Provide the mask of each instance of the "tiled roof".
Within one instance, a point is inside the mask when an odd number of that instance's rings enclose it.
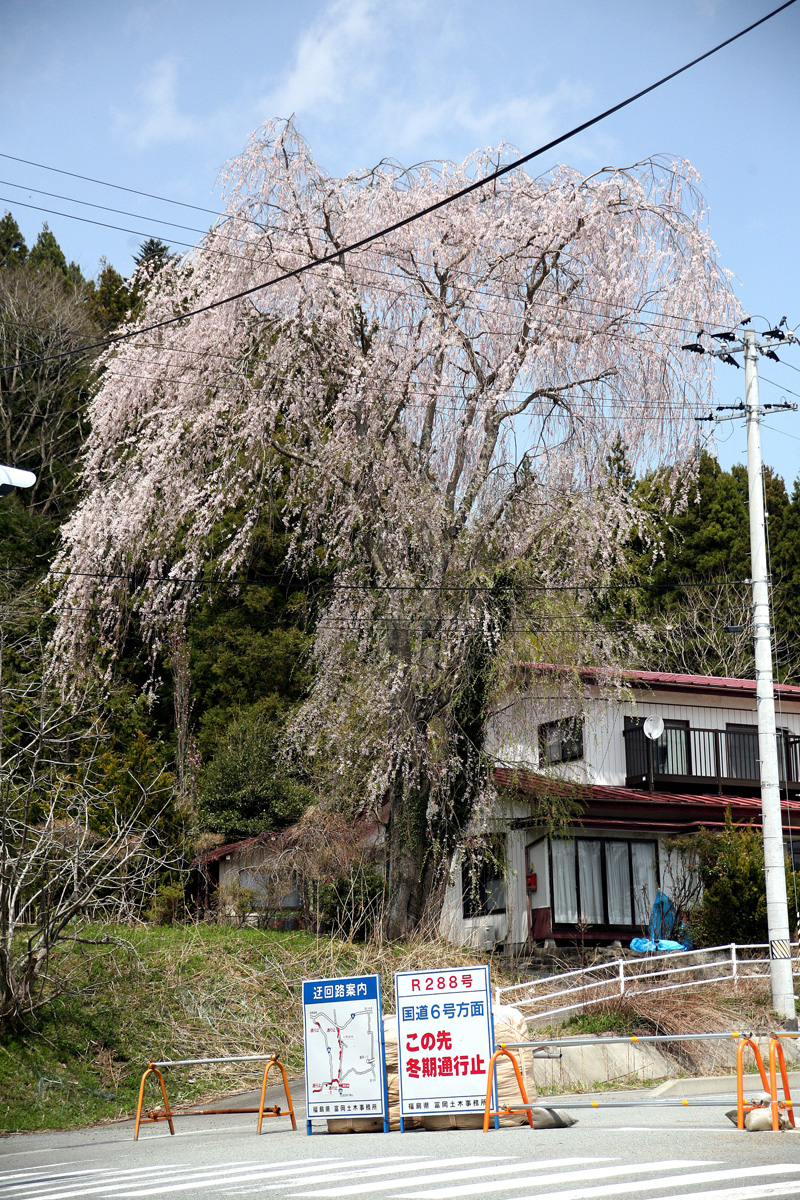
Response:
[[[577,674],[588,682],[603,677],[611,678],[618,677],[633,687],[663,688],[674,690],[713,692],[755,696],[756,686],[755,680],[710,676],[682,674],[671,672],[628,670],[616,673],[610,670],[586,667],[577,669]],[[517,666],[534,671],[549,672],[568,675],[572,673],[572,668],[545,663],[521,662]],[[786,699],[800,700],[800,686],[775,683],[775,693]]]
[[[253,837],[220,846],[200,854],[189,864],[193,867],[204,865],[220,860],[232,854],[260,844],[264,844],[274,839],[275,834],[263,833]]]
[[[517,789],[524,792],[537,793],[543,786],[548,789],[563,788],[565,794],[571,794],[588,803],[606,801],[626,805],[688,808],[703,809],[723,813],[729,807],[743,815],[750,814],[754,817],[761,817],[761,800],[759,796],[750,797],[709,794],[655,792],[620,786],[572,783],[557,781],[534,772],[521,771],[510,768],[495,768],[494,778],[498,786]],[[781,797],[781,813],[791,813],[800,827],[800,800]]]

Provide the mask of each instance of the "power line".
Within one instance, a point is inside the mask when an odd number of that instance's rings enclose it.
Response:
[[[763,376],[763,374],[759,374],[759,378],[761,382],[765,382],[781,391],[794,396],[800,400],[800,393],[794,391],[768,378]]]
[[[224,215],[215,210],[187,202],[174,199],[98,179],[74,172],[29,160],[6,153],[0,152],[0,157],[5,159],[84,181],[106,187],[151,199],[219,217]],[[240,220],[247,220],[241,216]]]
[[[145,583],[174,584],[187,584],[206,588],[217,587],[239,588],[269,581],[286,587],[307,588],[318,586],[323,590],[384,592],[466,592],[470,593],[511,591],[530,592],[585,592],[627,590],[709,589],[722,586],[728,587],[748,585],[751,581],[725,579],[658,584],[637,582],[600,584],[596,583],[544,584],[523,584],[515,583],[488,585],[484,584],[388,584],[337,582],[320,577],[308,579],[299,576],[289,580],[284,574],[259,574],[253,581],[217,580],[178,576],[137,576],[135,572],[80,571],[69,568],[49,568],[49,574],[78,578],[105,580],[120,579],[142,587]],[[7,564],[0,571],[36,577],[29,566],[15,566]]]
[[[137,219],[205,235],[209,231],[198,227],[192,227],[160,218],[123,210],[82,199],[48,191],[30,186],[0,179],[0,185],[13,187],[25,192],[45,196],[75,204]],[[23,204],[21,200],[4,200],[8,203]],[[58,215],[75,218],[73,214],[57,213]],[[112,228],[120,228],[115,226],[108,226]],[[50,211],[43,208],[41,211]]]
[[[216,229],[210,231],[95,204],[91,202],[9,183],[14,187],[54,197],[159,224],[167,224],[177,228],[207,236],[222,237],[228,240],[236,240],[236,235],[225,234]],[[651,328],[671,328],[666,322],[674,322],[674,327],[683,330],[692,322],[709,323],[709,318],[695,313],[691,321],[685,314],[671,313],[663,309],[651,309],[644,305],[624,311],[626,316],[646,314],[656,316],[662,320],[647,322]],[[135,230],[6,198],[0,197],[4,203],[17,204],[50,214],[140,236],[149,236],[147,231]],[[613,315],[618,311],[612,308],[604,310],[582,304],[578,309],[563,304],[559,298],[559,302],[539,304],[539,309],[551,307],[570,312],[603,317]],[[509,295],[502,291],[493,291],[483,285],[460,288],[462,294],[485,297],[490,299],[509,300]],[[371,265],[365,269],[371,273],[411,283],[413,278],[407,273]],[[448,277],[472,279],[470,271],[448,268]],[[388,288],[381,289],[379,285],[362,279],[356,282],[375,291],[383,291],[387,294],[395,294]],[[262,230],[273,230],[285,233],[299,231],[253,222]],[[231,258],[238,262],[242,261],[242,254],[215,250],[217,256]],[[171,239],[171,244],[197,250],[197,244]],[[273,260],[265,256],[255,258],[250,260],[270,266]],[[481,307],[461,305],[461,310],[484,312]],[[0,184],[10,182],[0,180]]]
[[[677,330],[685,330],[692,322],[709,323],[709,318],[695,313],[691,320],[687,316],[668,312],[662,309],[651,309],[644,305],[621,311],[620,316],[626,318],[648,315],[658,316],[661,320],[645,322],[651,328],[661,328],[672,334]],[[136,230],[97,220],[55,210],[0,196],[0,202],[15,204],[52,215],[60,216],[87,224],[146,237],[151,236],[149,231]],[[583,303],[580,307],[565,305],[559,301],[537,303],[537,312],[551,308],[563,312],[577,313],[583,316],[595,316],[608,319],[615,316],[618,310],[611,308],[604,310]],[[461,294],[508,301],[512,297],[501,291],[493,291],[483,287],[460,287]],[[407,283],[412,282],[411,276],[403,272],[372,265],[365,269],[370,273],[401,280]],[[389,295],[398,294],[388,287],[383,287],[371,280],[362,279],[353,282],[360,286]],[[218,230],[206,231],[180,225],[175,227],[209,236],[222,237],[231,241],[236,240],[235,235],[226,235]],[[232,252],[215,249],[216,257],[229,258],[241,263],[243,256]],[[485,308],[461,303],[458,311],[470,311],[485,314]],[[170,244],[192,249],[199,248],[194,244],[170,237]],[[448,274],[463,278],[471,278],[470,272],[453,269]],[[270,266],[273,260],[263,256],[254,259],[251,255],[250,261]],[[123,336],[133,336],[159,326],[150,326]],[[78,354],[91,347],[79,347],[67,353]],[[64,197],[72,202],[89,205],[90,202]],[[179,347],[164,347],[175,352],[188,352]],[[176,224],[169,222],[159,222],[158,218],[141,218],[164,224]],[[484,328],[481,332],[496,333],[501,331]],[[322,260],[310,259],[308,265],[312,266]],[[42,358],[33,362],[42,362],[50,360]],[[31,365],[26,361],[16,366]],[[123,210],[107,209],[113,213]],[[279,227],[258,226],[263,229]],[[280,232],[298,232],[281,229]],[[90,205],[102,208],[107,206]],[[111,340],[124,340],[119,337]],[[134,216],[138,214],[124,214]]]
[[[97,220],[83,217],[76,214],[66,213],[16,199],[12,200],[7,197],[0,196],[0,202],[12,204],[48,214],[67,218],[83,223],[145,237],[152,236],[148,231],[136,230]],[[171,243],[189,248],[193,248],[195,244],[171,238]],[[30,365],[26,363],[20,365]]]
[[[580,133],[585,131],[659,88],[752,31],[794,4],[797,0],[787,0],[769,13],[672,72],[556,138],[508,164],[399,220],[346,246],[340,248],[262,283],[181,314],[123,334],[101,340],[58,355],[0,367],[3,370],[14,369],[111,345],[141,334],[172,325],[298,277],[310,270],[341,258],[343,254],[351,253],[442,209],[515,170]]]

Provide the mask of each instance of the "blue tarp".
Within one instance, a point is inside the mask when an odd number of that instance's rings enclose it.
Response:
[[[659,951],[664,951],[683,950],[687,948],[683,943],[667,939],[660,939],[656,941],[644,938],[633,938],[630,944],[630,948],[636,952],[645,953]]]
[[[676,915],[672,902],[666,894],[659,890],[656,895],[649,924],[649,940],[656,942],[670,938],[676,919]]]
[[[688,939],[685,943],[669,939],[676,923],[676,915],[672,902],[666,894],[659,890],[655,899],[649,924],[649,938],[633,938],[629,947],[636,952],[643,953],[659,951],[684,950],[688,948]]]

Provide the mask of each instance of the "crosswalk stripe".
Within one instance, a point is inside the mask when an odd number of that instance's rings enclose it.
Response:
[[[461,1185],[451,1186],[402,1194],[406,1196],[413,1195],[414,1200],[429,1198],[444,1200],[449,1197],[462,1197],[482,1194],[486,1192],[506,1189],[510,1186],[523,1186],[611,1178],[638,1173],[671,1170],[708,1165],[715,1165],[718,1160],[695,1160],[677,1159],[651,1162],[598,1167],[586,1169],[553,1172],[542,1175],[540,1162],[521,1164],[528,1169],[535,1166],[537,1173],[523,1179],[487,1180],[480,1184],[465,1187]],[[331,1196],[332,1192],[314,1192],[314,1196]],[[574,1193],[589,1196],[591,1190]],[[614,1160],[594,1160],[609,1163]],[[449,1177],[440,1175],[441,1180]]]
[[[669,1197],[656,1198],[659,1200],[672,1200],[674,1189],[697,1183],[701,1184],[719,1182],[724,1180],[774,1174],[800,1173],[800,1163],[759,1165],[751,1167],[697,1172],[651,1180],[643,1180],[627,1183],[616,1183],[600,1187],[568,1189],[545,1193],[541,1192],[510,1198],[510,1200],[586,1200],[593,1197],[614,1196],[637,1191],[650,1191],[662,1187],[669,1187],[673,1190]],[[427,1193],[415,1194],[415,1200],[421,1200]],[[695,1195],[706,1198],[709,1194],[706,1190]],[[689,1200],[682,1193],[679,1200]],[[764,1194],[755,1189],[754,1195]],[[437,1192],[426,1195],[438,1196]],[[786,1184],[776,1185],[785,1188]],[[774,1196],[781,1192],[772,1192]],[[800,1184],[793,1192],[800,1189]],[[540,1181],[532,1180],[534,1184]]]
[[[362,1168],[361,1175],[375,1169],[375,1158],[343,1160],[329,1156],[315,1159],[300,1167],[296,1159],[261,1164],[250,1161],[240,1161],[195,1167],[145,1167],[119,1171],[95,1169],[81,1173],[94,1176],[79,1185],[74,1172],[63,1175],[64,1184],[59,1188],[59,1181],[50,1177],[41,1185],[51,1190],[33,1195],[26,1191],[25,1200],[74,1200],[79,1197],[106,1195],[113,1187],[115,1198],[161,1195],[168,1192],[195,1189],[200,1185],[209,1187],[255,1180],[265,1183],[272,1179],[280,1179],[280,1183],[267,1187],[271,1190],[302,1184],[306,1178],[327,1180],[338,1177],[329,1173],[340,1163],[349,1168]],[[384,1171],[401,1171],[418,1162],[427,1166],[436,1161],[429,1156],[395,1155],[381,1159]],[[506,1156],[494,1155],[485,1160],[478,1158],[447,1160],[443,1161],[495,1161]],[[141,1174],[146,1171],[158,1178],[144,1179]]]
[[[266,1167],[250,1175],[244,1175],[234,1178],[204,1177],[201,1181],[195,1180],[147,1190],[120,1190],[115,1194],[122,1200],[135,1200],[135,1198],[159,1195],[195,1188],[199,1182],[208,1187],[254,1179],[263,1182],[260,1191],[281,1190],[319,1180],[326,1181],[333,1179],[359,1178],[390,1173],[406,1172],[419,1166],[427,1167],[478,1161],[492,1161],[505,1156],[496,1155],[483,1158],[476,1156],[447,1159],[436,1159],[426,1155],[424,1159],[407,1160],[376,1168],[374,1158],[362,1169],[336,1175],[331,1174],[332,1167],[321,1174],[305,1174],[318,1170],[317,1166],[295,1167],[291,1170],[266,1174]],[[268,1182],[278,1176],[294,1176],[281,1179],[280,1183]],[[390,1187],[398,1187],[397,1179],[391,1181]],[[346,1162],[346,1166],[350,1167],[354,1164]]]
[[[31,1194],[27,1189],[22,1200],[68,1200],[72,1198],[104,1194],[116,1184],[121,1184],[123,1189],[116,1194],[125,1195],[129,1189],[151,1181],[142,1177],[146,1174],[158,1177],[159,1183],[154,1194],[164,1190],[165,1182],[169,1183],[178,1178],[185,1180],[191,1177],[193,1185],[202,1180],[209,1170],[208,1166],[193,1167],[187,1164],[179,1166],[168,1165],[134,1168],[123,1170],[105,1169],[85,1173],[95,1175],[82,1185],[70,1174],[64,1176],[64,1185],[58,1190],[60,1180],[49,1178],[40,1185],[51,1188],[49,1192]],[[213,1171],[252,1171],[254,1163],[237,1160],[230,1163],[214,1164]],[[297,1173],[297,1159],[264,1165],[259,1172],[274,1171],[276,1167],[285,1167],[285,1174]],[[336,1160],[327,1159],[316,1162],[330,1162]],[[362,1160],[366,1163],[373,1160]]]
[[[437,1167],[437,1172],[429,1175],[415,1176],[412,1182],[414,1186],[429,1183],[476,1178],[483,1175],[506,1175],[530,1170],[534,1165],[538,1171],[548,1167],[567,1166],[585,1163],[601,1163],[613,1161],[611,1159],[594,1156],[544,1160],[537,1160],[535,1164],[529,1161],[471,1168],[465,1170],[440,1172],[445,1163],[438,1159],[426,1165]],[[329,1197],[356,1195],[379,1190],[390,1190],[396,1186],[396,1181],[382,1181],[375,1183],[369,1181],[359,1186],[333,1187],[305,1192],[296,1192],[291,1194],[298,1196]],[[437,1191],[436,1195],[465,1195],[484,1192],[492,1186],[492,1181],[485,1181],[471,1188],[456,1186]],[[496,1188],[508,1187],[521,1181],[506,1179],[497,1183]],[[425,1195],[415,1190],[414,1196]],[[473,1162],[481,1161],[473,1158],[465,1161]],[[551,1178],[561,1178],[561,1172]],[[572,1173],[578,1178],[582,1173]]]
[[[106,1177],[117,1178],[124,1175],[152,1174],[159,1171],[174,1172],[191,1169],[190,1164],[171,1164],[165,1167],[153,1166],[146,1166],[121,1170],[113,1168],[94,1168],[71,1172],[63,1172],[54,1177],[48,1174],[33,1180],[29,1175],[21,1182],[13,1186],[14,1194],[34,1195],[36,1189],[41,1189],[62,1182],[72,1185],[77,1182],[80,1177],[93,1176],[86,1182],[91,1183]],[[4,1181],[0,1180],[0,1190],[4,1185]]]
[[[26,1180],[30,1179],[33,1172],[37,1172],[41,1173],[42,1169],[52,1170],[58,1167],[73,1165],[71,1162],[58,1163],[26,1167],[21,1167],[5,1172],[0,1172],[0,1189],[8,1185],[16,1180]]]
[[[776,1197],[781,1198],[800,1194],[800,1184],[781,1183],[745,1187],[688,1193],[681,1193],[678,1200],[765,1200],[769,1197]],[[664,1196],[652,1198],[650,1200],[676,1200],[674,1192]]]

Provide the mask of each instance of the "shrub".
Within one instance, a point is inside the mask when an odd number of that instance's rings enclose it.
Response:
[[[159,887],[152,903],[146,914],[148,921],[155,925],[170,926],[180,923],[184,919],[186,912],[184,887],[179,883],[167,883]]]
[[[691,912],[688,925],[693,942],[699,947],[731,943],[762,943],[768,940],[763,844],[761,831],[752,825],[736,826],[728,809],[724,829],[718,833],[704,829],[692,837],[690,844],[703,890],[702,899]],[[787,863],[787,889],[790,914],[795,912],[794,898],[796,881]]]
[[[323,924],[337,936],[358,940],[365,940],[371,936],[381,915],[385,883],[384,878],[377,870],[359,863],[347,873],[342,873],[319,886],[319,916]]]

